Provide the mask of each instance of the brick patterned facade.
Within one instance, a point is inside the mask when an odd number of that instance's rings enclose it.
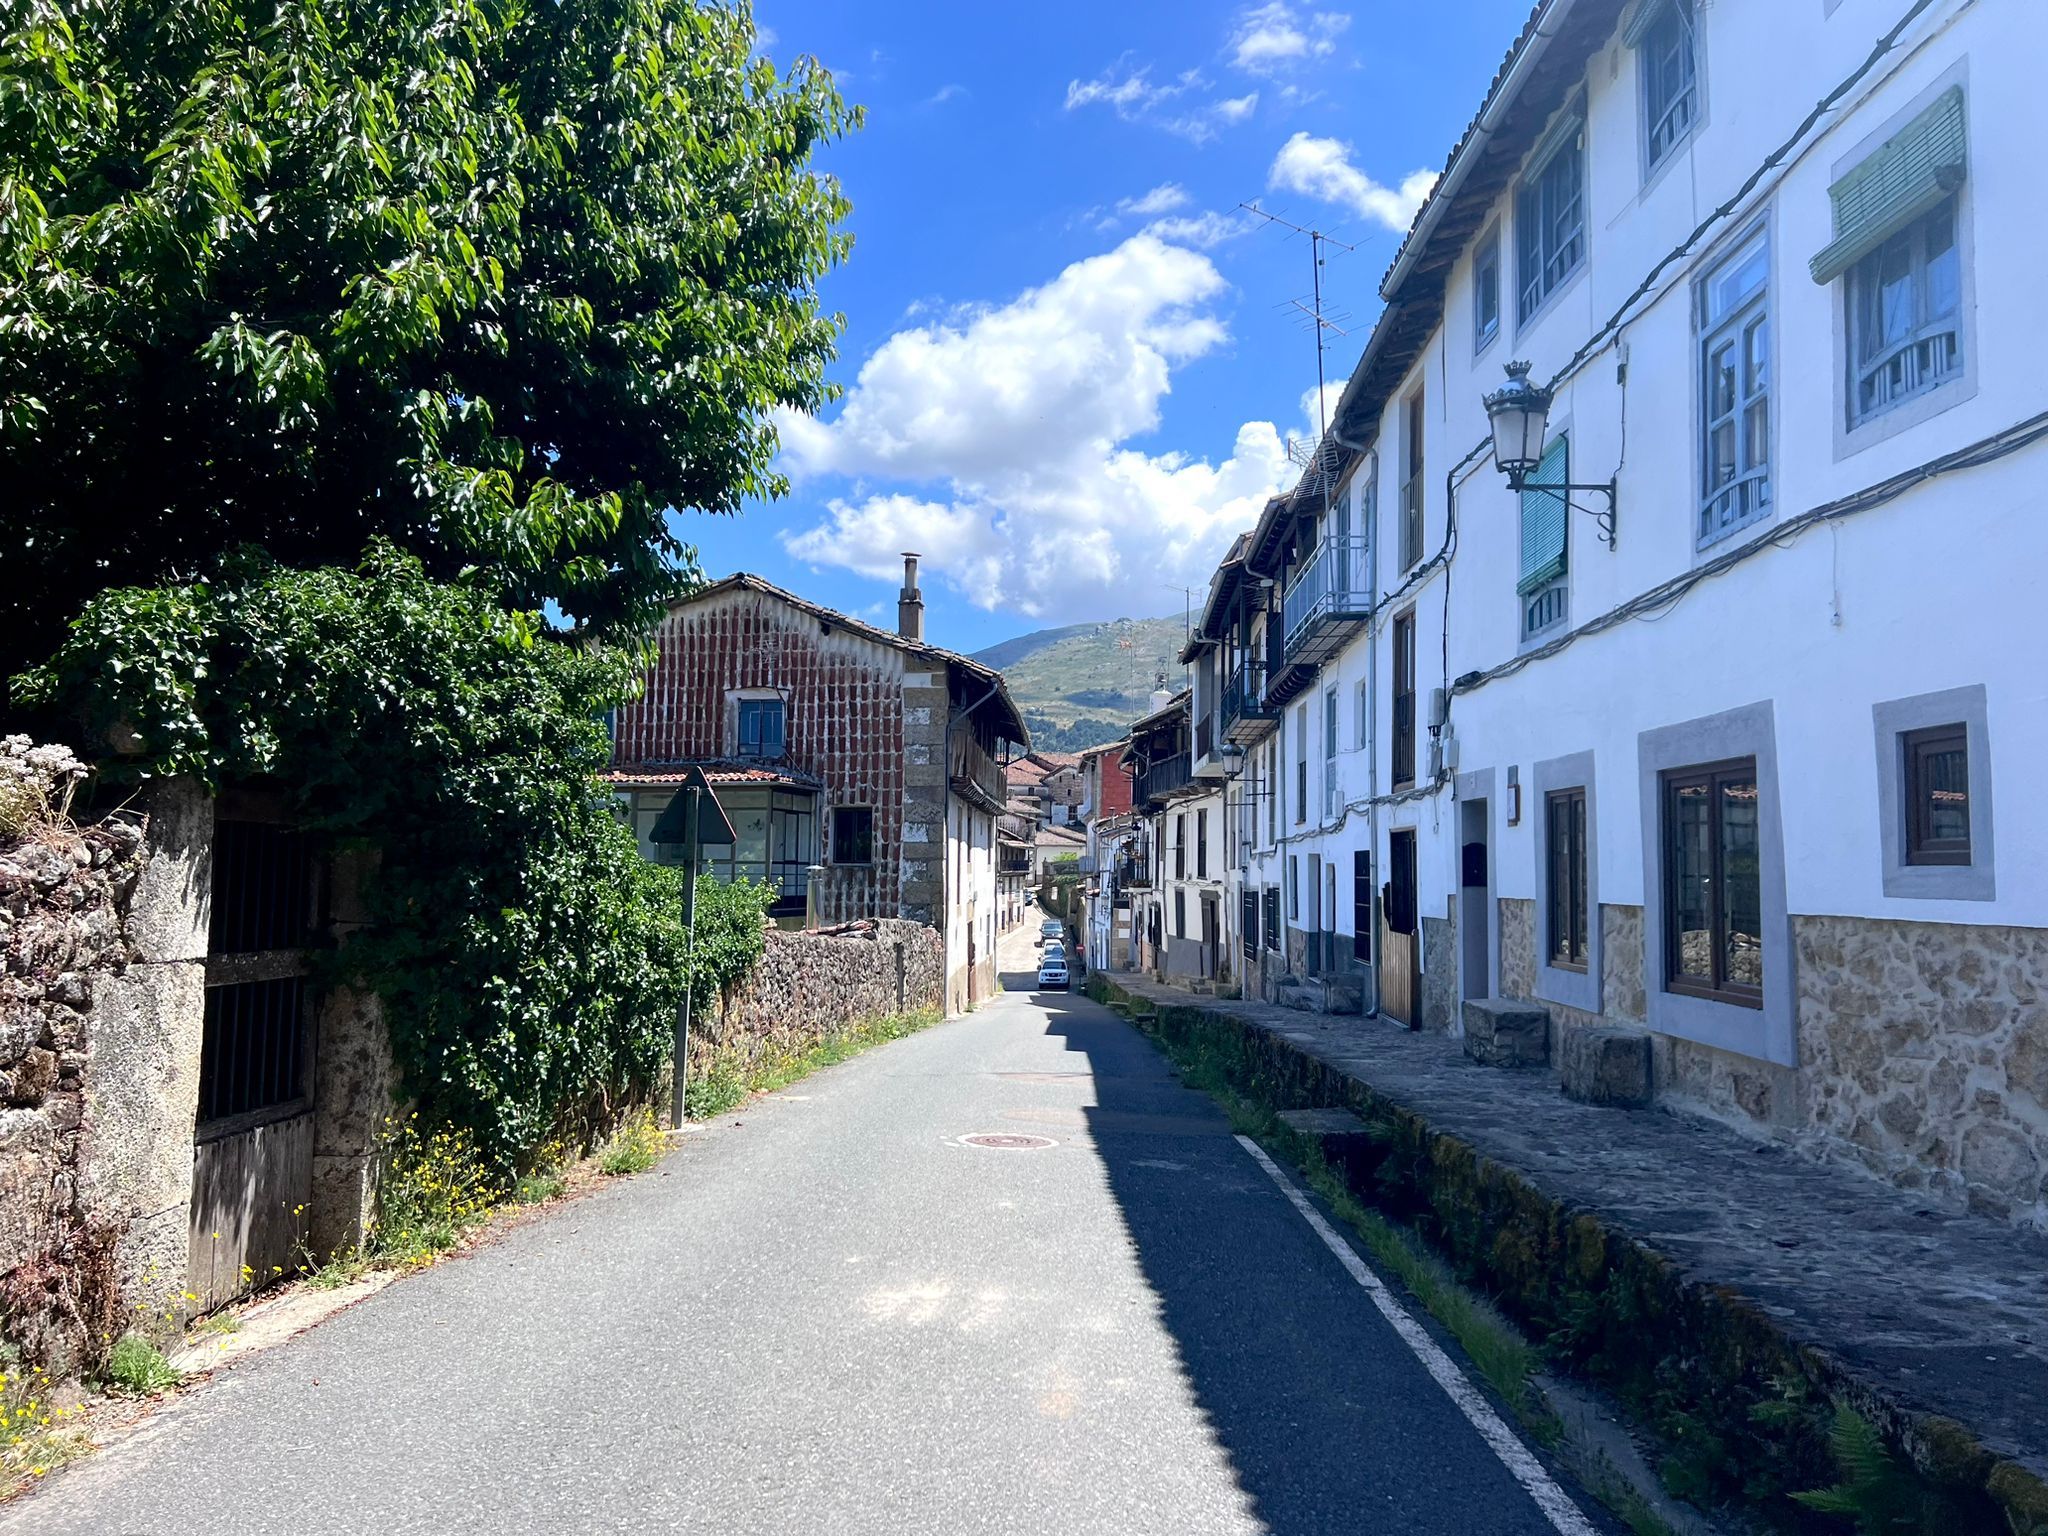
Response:
[[[723,580],[673,607],[656,632],[657,657],[641,697],[615,715],[613,765],[643,834],[672,789],[626,782],[630,777],[685,764],[724,765],[737,757],[738,700],[750,696],[782,700],[783,752],[764,765],[783,777],[778,805],[814,807],[806,842],[791,830],[775,853],[801,890],[803,862],[825,867],[815,891],[819,922],[898,917],[933,924],[946,936],[950,1004],[956,1008],[993,991],[993,813],[972,804],[970,783],[990,779],[999,801],[1002,777],[988,753],[1025,735],[998,675],[964,659],[805,602],[752,576]],[[873,861],[843,864],[832,859],[832,815],[853,806],[873,808]],[[713,772],[721,800],[753,803],[743,792],[730,792]],[[954,764],[947,763],[949,725]]]

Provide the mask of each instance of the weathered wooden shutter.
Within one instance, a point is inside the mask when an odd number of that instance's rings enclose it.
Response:
[[[1893,234],[1937,206],[1960,186],[1966,170],[1967,142],[1963,87],[1952,87],[1880,147],[1835,182],[1829,191],[1834,209],[1835,238],[1810,260],[1815,282],[1827,285]]]

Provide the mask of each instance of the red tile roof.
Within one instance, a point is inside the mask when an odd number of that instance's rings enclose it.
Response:
[[[725,762],[693,763],[646,764],[608,770],[599,776],[607,782],[623,787],[679,787],[686,782],[691,766],[701,767],[712,785],[749,785],[780,786],[809,790],[821,788],[821,781],[814,776],[795,769]]]

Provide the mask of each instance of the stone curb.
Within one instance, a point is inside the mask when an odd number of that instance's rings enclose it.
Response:
[[[1983,1526],[1984,1536],[2004,1529],[2022,1536],[2048,1536],[2048,1486],[2030,1469],[1983,1446],[1965,1425],[1918,1409],[1822,1348],[1790,1335],[1761,1304],[1728,1285],[1686,1275],[1680,1265],[1593,1210],[1549,1195],[1518,1171],[1485,1155],[1371,1083],[1344,1072],[1255,1020],[1193,1002],[1180,1004],[1124,988],[1100,973],[1093,979],[1110,1005],[1168,1032],[1195,1024],[1236,1034],[1258,1099],[1272,1108],[1345,1106],[1390,1129],[1391,1145],[1420,1172],[1411,1203],[1433,1228],[1432,1240],[1462,1271],[1479,1276],[1507,1314],[1542,1338],[1559,1326],[1558,1299],[1600,1281],[1605,1295],[1625,1291],[1643,1310],[1615,1330],[1630,1350],[1654,1356],[1660,1383],[1674,1373],[1727,1425],[1741,1422],[1752,1408],[1783,1402],[1783,1384],[1798,1383],[1820,1404],[1847,1406],[1871,1421],[1926,1480],[1976,1502],[2002,1524]],[[1380,1190],[1346,1170],[1356,1194],[1371,1205],[1389,1207]],[[1958,1536],[1951,1527],[1923,1522],[1898,1528],[1931,1536]],[[1805,1487],[1831,1482],[1829,1463],[1818,1466]]]

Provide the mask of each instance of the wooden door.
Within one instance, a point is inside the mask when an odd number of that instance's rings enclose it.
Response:
[[[1382,943],[1380,985],[1382,1014],[1413,1029],[1419,1027],[1420,958],[1417,913],[1416,868],[1416,833],[1412,830],[1397,830],[1390,835],[1388,878],[1382,897],[1384,931]]]

